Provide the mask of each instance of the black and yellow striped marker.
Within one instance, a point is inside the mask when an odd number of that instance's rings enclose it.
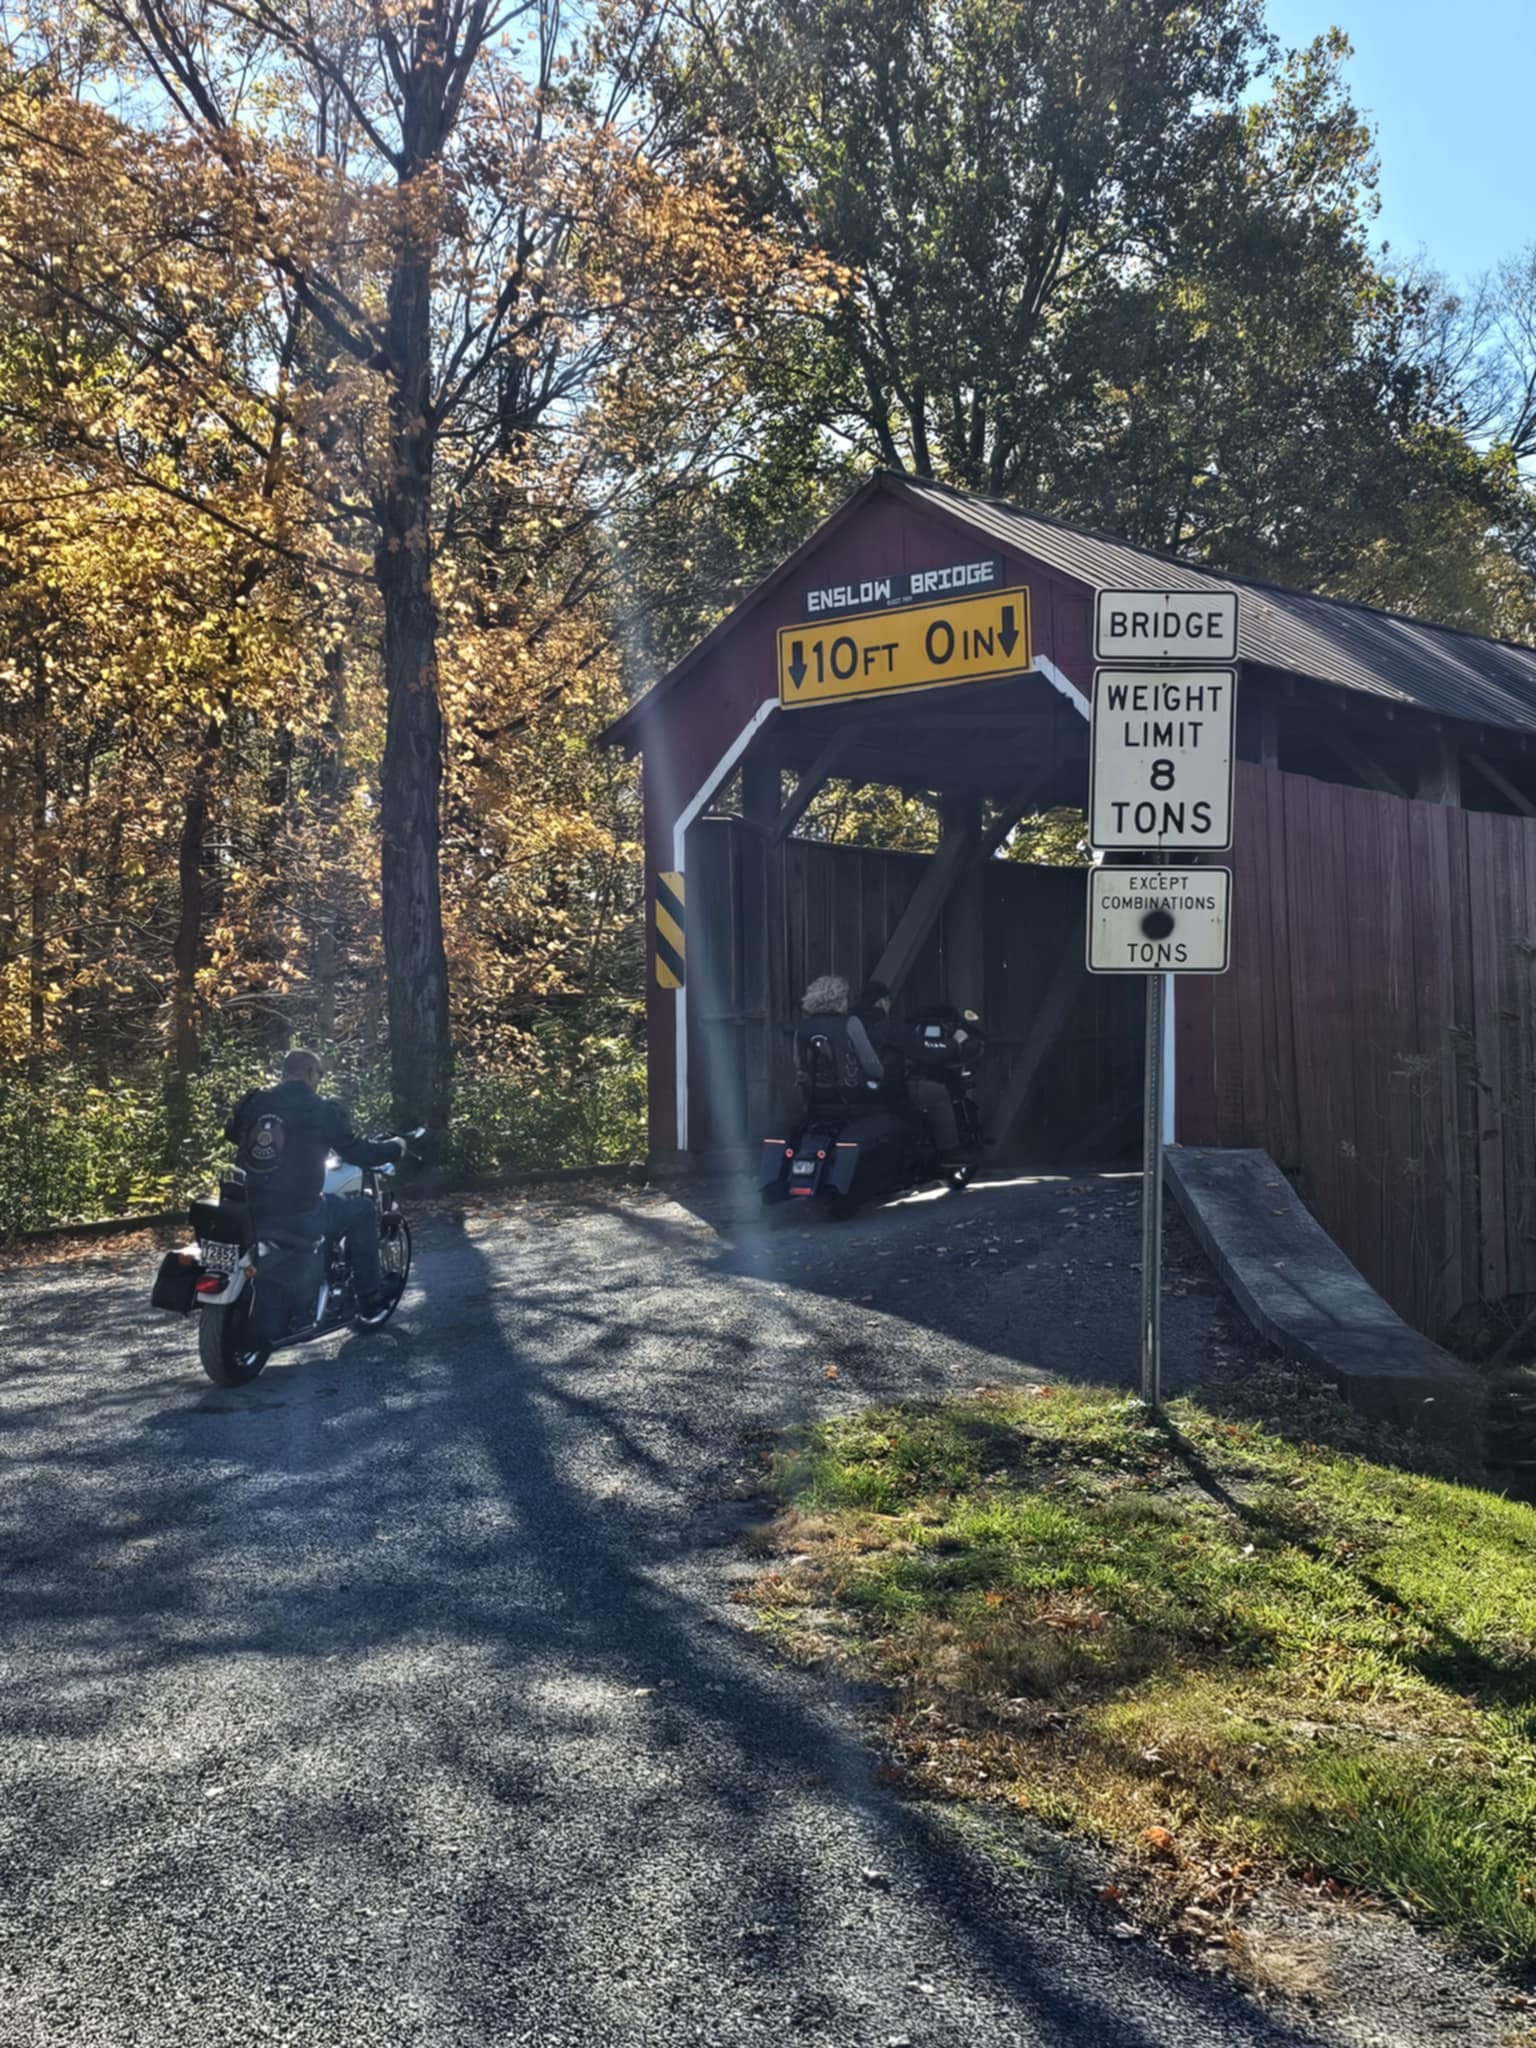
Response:
[[[684,987],[686,949],[685,878],[682,872],[659,871],[656,878],[655,941],[656,978],[663,989],[675,990]]]

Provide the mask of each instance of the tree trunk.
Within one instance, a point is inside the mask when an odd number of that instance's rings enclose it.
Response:
[[[17,772],[10,745],[0,741],[0,1001],[8,998],[9,968],[17,956],[19,944],[18,881],[20,870],[20,843],[19,826],[24,792],[23,779]]]
[[[34,1072],[43,1058],[47,1030],[48,928],[52,881],[49,806],[49,757],[48,742],[51,694],[43,658],[35,657],[33,699],[30,911],[29,932],[29,1049]]]
[[[207,904],[205,853],[222,732],[216,718],[205,728],[184,810],[177,857],[178,915],[172,950],[173,972],[171,996],[171,1059],[166,1073],[167,1167],[174,1173],[183,1160],[192,1124],[190,1082],[197,1069],[201,1048],[201,1010],[197,988]]]
[[[324,659],[328,709],[317,743],[315,774],[316,797],[321,825],[327,837],[335,831],[340,808],[343,778],[341,737],[345,719],[345,647],[339,644],[327,648]],[[338,926],[340,917],[339,887],[333,873],[324,873],[319,880],[312,959],[312,976],[316,992],[315,1031],[320,1041],[329,1044],[336,1036],[336,987],[339,968]]]
[[[431,501],[435,430],[429,418],[431,258],[421,247],[407,246],[391,277],[388,312],[389,356],[394,377],[390,472],[380,497],[381,535],[375,574],[383,605],[387,726],[381,778],[381,885],[392,1089],[396,1122],[424,1121],[436,1132],[447,1124],[452,1061],[446,957],[442,925],[439,865],[443,748],[436,651],[438,621],[432,589]]]

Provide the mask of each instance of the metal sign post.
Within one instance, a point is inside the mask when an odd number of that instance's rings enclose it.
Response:
[[[1167,975],[1154,974],[1146,976],[1146,1023],[1141,1275],[1140,1359],[1142,1400],[1155,1412],[1161,1408],[1161,1276],[1163,1183],[1163,1145],[1162,1094]]]

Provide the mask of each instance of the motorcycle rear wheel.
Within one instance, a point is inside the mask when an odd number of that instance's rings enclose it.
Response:
[[[221,1307],[203,1307],[198,1310],[198,1343],[200,1363],[211,1382],[222,1387],[234,1387],[249,1383],[261,1372],[271,1356],[271,1348],[252,1345],[249,1340],[251,1290],[248,1286],[234,1302]]]

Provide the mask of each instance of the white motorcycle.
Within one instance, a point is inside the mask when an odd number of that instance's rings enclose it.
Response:
[[[198,1357],[210,1380],[223,1387],[238,1386],[255,1379],[275,1352],[346,1327],[376,1329],[390,1318],[404,1293],[412,1264],[412,1236],[393,1187],[394,1163],[359,1169],[331,1155],[327,1159],[325,1195],[369,1195],[377,1209],[383,1288],[383,1304],[366,1318],[361,1313],[346,1248],[340,1240],[267,1227],[259,1237],[250,1223],[244,1172],[232,1167],[221,1182],[217,1197],[193,1201],[188,1214],[196,1241],[165,1256],[152,1295],[152,1305],[198,1316]]]

